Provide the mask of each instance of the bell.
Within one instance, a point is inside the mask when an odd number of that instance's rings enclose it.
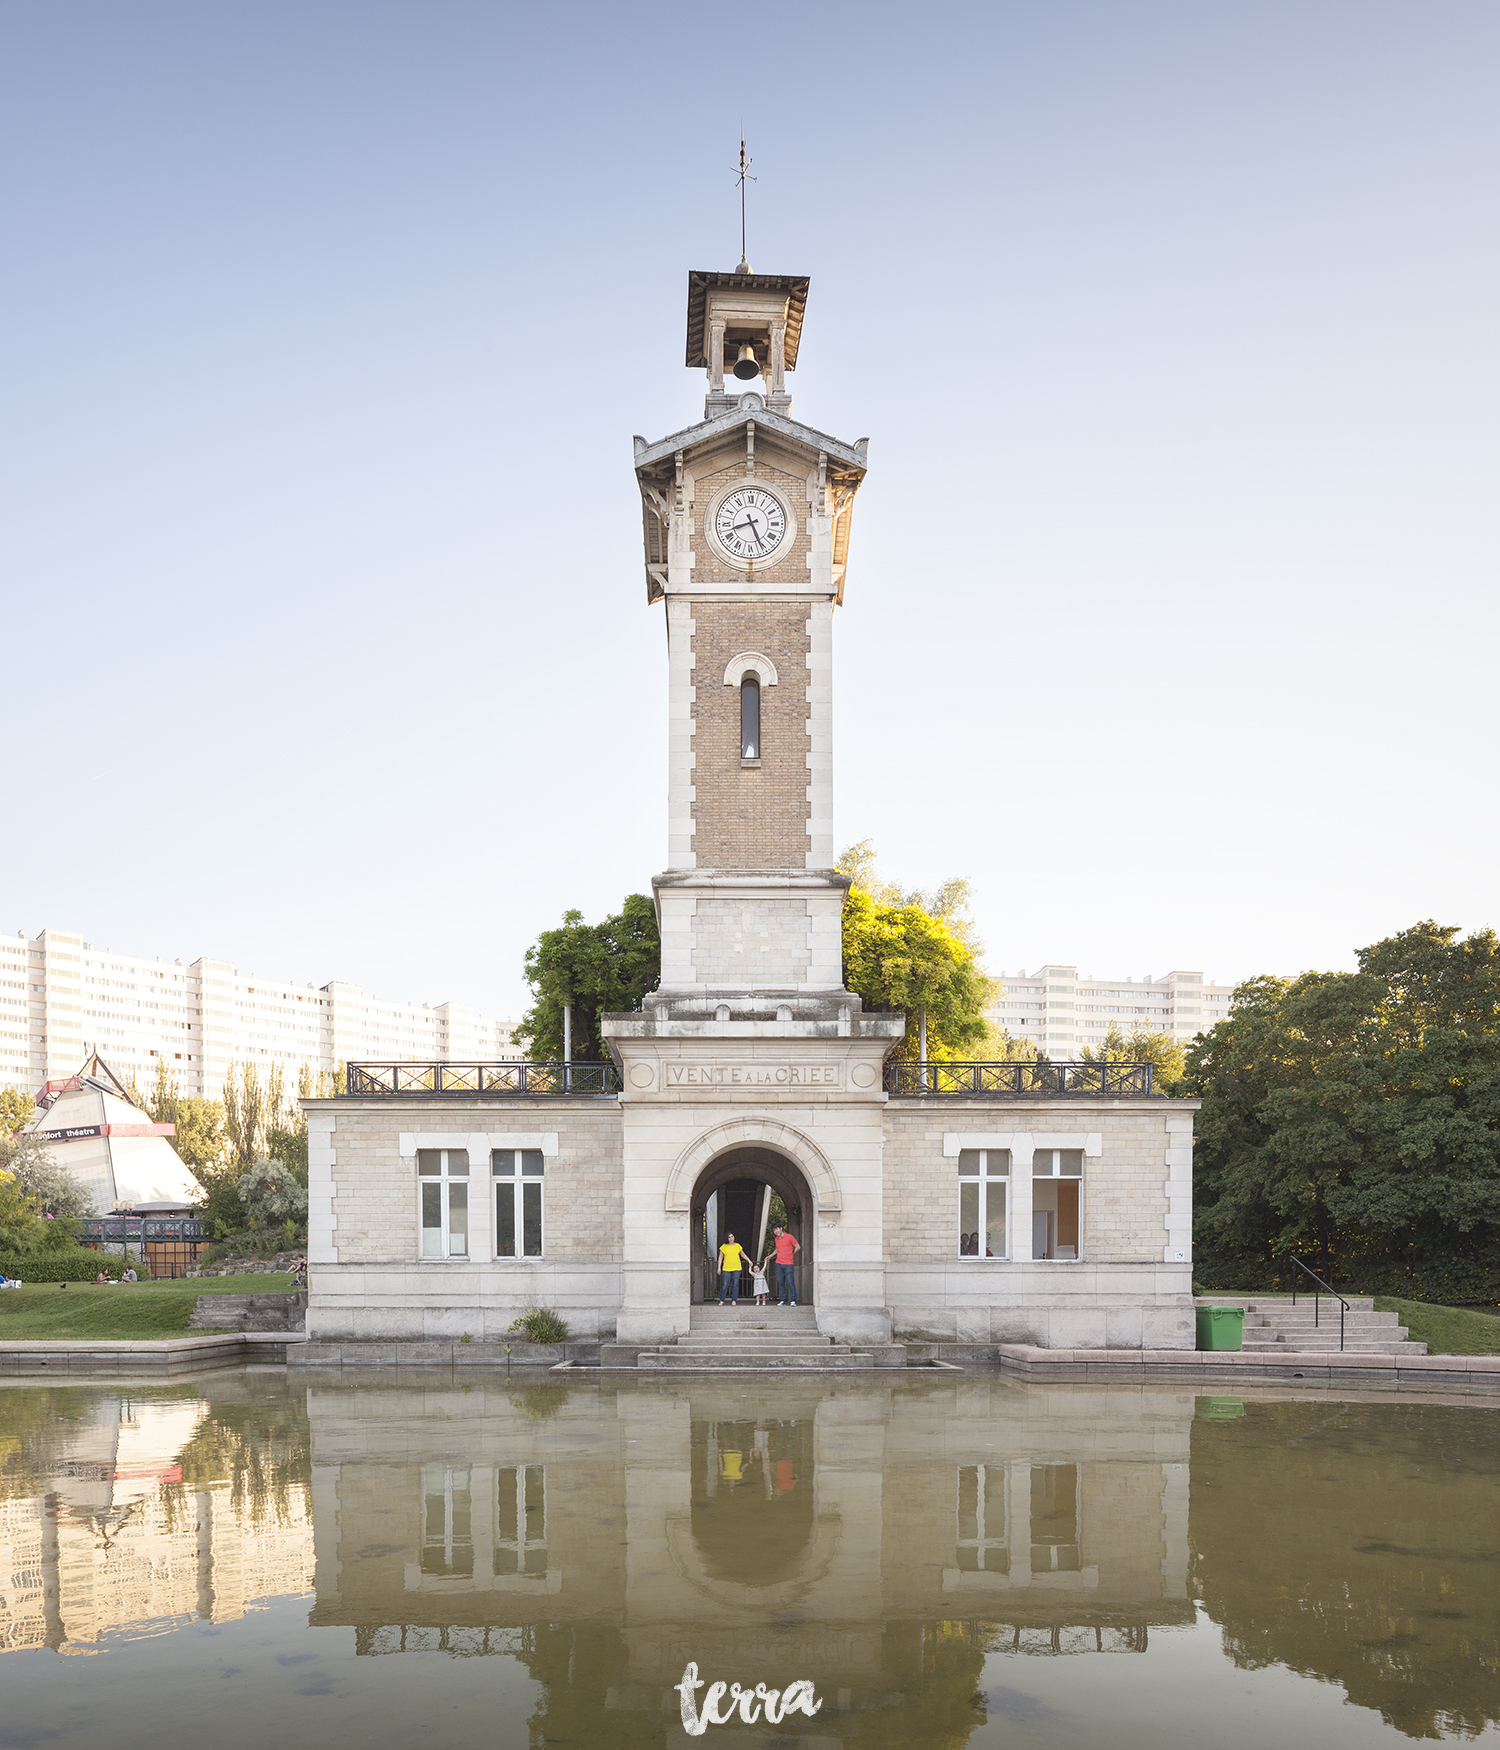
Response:
[[[740,346],[738,356],[733,367],[733,374],[738,380],[749,381],[761,375],[761,368],[755,358],[753,345],[745,343]]]

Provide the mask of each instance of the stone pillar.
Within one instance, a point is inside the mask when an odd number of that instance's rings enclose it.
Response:
[[[712,393],[722,393],[724,388],[724,355],[725,323],[723,318],[710,320],[709,329],[710,337],[708,374]]]

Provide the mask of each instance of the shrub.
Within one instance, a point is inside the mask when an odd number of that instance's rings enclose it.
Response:
[[[554,1309],[537,1305],[516,1318],[507,1329],[522,1335],[529,1341],[541,1344],[564,1343],[569,1337],[569,1325]]]
[[[25,1255],[0,1254],[0,1269],[9,1277],[18,1278],[25,1283],[42,1282],[60,1282],[87,1283],[92,1281],[101,1268],[114,1280],[118,1280],[127,1267],[135,1267],[140,1280],[151,1280],[151,1273],[144,1260],[126,1259],[114,1254],[74,1246],[68,1250],[37,1252]]]
[[[305,1223],[308,1201],[305,1185],[299,1183],[293,1172],[281,1162],[261,1157],[238,1179],[237,1190],[241,1201],[248,1214],[251,1228],[256,1229]]]

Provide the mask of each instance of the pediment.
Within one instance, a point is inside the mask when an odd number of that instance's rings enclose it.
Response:
[[[746,396],[747,404],[651,443],[638,435],[634,440],[636,473],[653,471],[663,463],[671,464],[680,451],[689,462],[699,453],[723,446],[734,434],[753,422],[758,436],[774,437],[814,466],[820,453],[826,455],[837,473],[862,477],[867,468],[868,439],[862,438],[851,444],[796,422]]]

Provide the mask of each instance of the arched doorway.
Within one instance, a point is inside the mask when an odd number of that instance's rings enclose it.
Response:
[[[778,1196],[787,1216],[788,1229],[801,1244],[795,1268],[796,1298],[799,1305],[812,1305],[814,1290],[814,1196],[799,1167],[778,1151],[754,1145],[734,1148],[715,1158],[700,1173],[692,1193],[690,1227],[692,1304],[702,1304],[718,1298],[716,1251],[725,1234],[733,1231],[752,1257],[764,1257],[771,1247],[773,1195]],[[750,1278],[744,1277],[740,1296],[745,1296]]]

